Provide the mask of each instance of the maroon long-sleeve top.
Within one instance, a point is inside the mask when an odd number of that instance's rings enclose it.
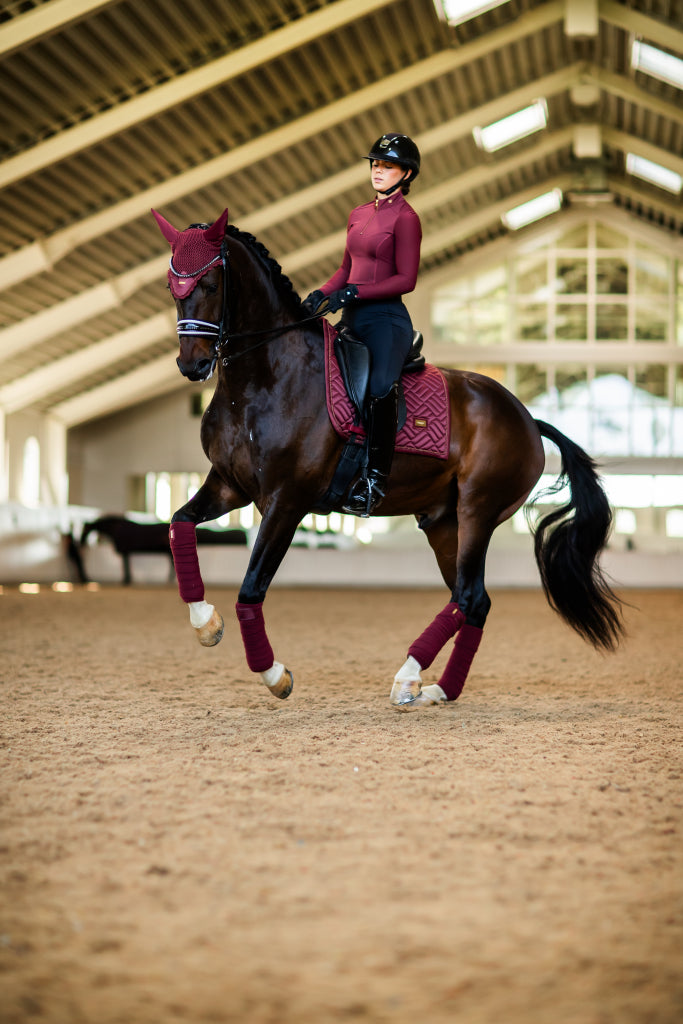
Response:
[[[358,299],[390,299],[410,292],[415,288],[420,261],[421,227],[419,217],[399,191],[394,195],[378,202],[372,201],[355,208],[349,215],[345,253],[340,268],[321,289],[326,296],[350,283],[358,287]]]

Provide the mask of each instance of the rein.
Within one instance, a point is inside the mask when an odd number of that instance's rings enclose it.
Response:
[[[221,247],[220,258],[223,270],[223,298],[221,316],[219,323],[189,318],[178,319],[176,328],[178,336],[201,336],[215,339],[214,350],[214,359],[221,358],[222,365],[226,366],[236,359],[268,343],[276,334],[288,331],[321,319],[322,314],[315,314],[293,323],[280,326],[232,334],[228,333],[228,316],[229,312],[228,291],[228,248],[224,237]],[[238,352],[221,356],[221,351],[229,342],[254,337],[262,337],[261,341]],[[176,273],[173,267],[171,261],[171,269]]]

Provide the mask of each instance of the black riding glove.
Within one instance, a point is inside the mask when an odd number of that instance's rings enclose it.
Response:
[[[326,312],[333,313],[337,312],[340,308],[348,304],[358,297],[358,288],[354,285],[348,285],[342,289],[332,292],[328,297],[328,306]]]
[[[326,298],[321,290],[315,290],[308,295],[302,302],[301,305],[309,315],[314,315],[320,306]]]

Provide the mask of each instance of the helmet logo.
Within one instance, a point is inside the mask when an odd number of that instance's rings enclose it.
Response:
[[[390,144],[390,140],[385,137],[381,139],[380,145],[380,149],[384,149],[388,148]]]

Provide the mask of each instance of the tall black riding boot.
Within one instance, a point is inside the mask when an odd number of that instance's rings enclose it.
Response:
[[[343,507],[345,511],[368,518],[384,496],[393,458],[397,428],[398,406],[398,384],[394,383],[387,393],[380,397],[372,397],[370,401],[368,423],[368,464],[366,472],[354,486]]]

